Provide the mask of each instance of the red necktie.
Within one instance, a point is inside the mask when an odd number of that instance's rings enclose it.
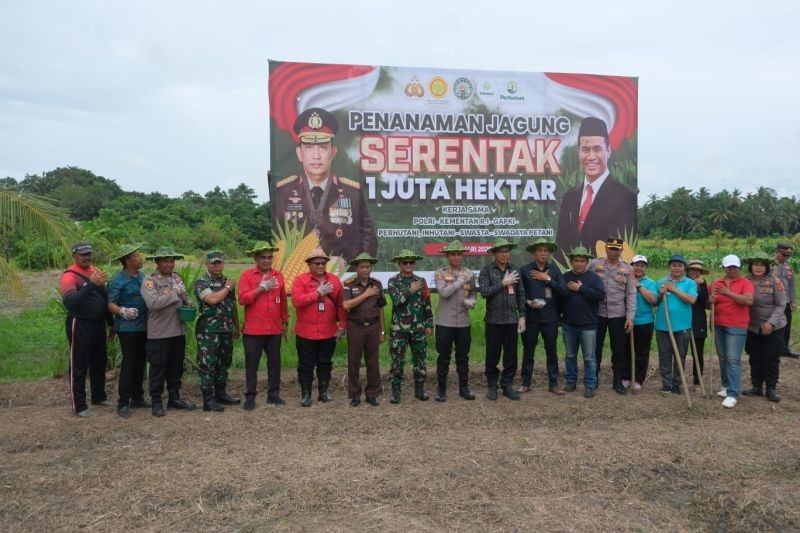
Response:
[[[586,194],[585,199],[581,207],[579,217],[578,229],[578,233],[581,233],[589,213],[591,207],[593,195],[593,191],[591,185],[587,185],[586,190]]]

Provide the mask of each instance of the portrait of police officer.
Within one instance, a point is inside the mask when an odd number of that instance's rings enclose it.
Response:
[[[339,152],[334,140],[339,128],[337,119],[329,112],[320,108],[310,108],[299,114],[293,128],[297,136],[296,156],[300,164],[300,173],[277,181],[272,212],[273,224],[276,228],[289,225],[304,229],[304,236],[315,230],[320,240],[320,247],[331,256],[341,256],[348,262],[362,252],[375,256],[377,252],[377,239],[376,232],[368,211],[361,184],[358,180],[336,175],[333,170],[333,162]]]

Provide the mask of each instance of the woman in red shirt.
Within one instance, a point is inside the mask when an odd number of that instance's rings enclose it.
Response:
[[[741,386],[741,359],[747,333],[747,329],[750,318],[749,308],[753,303],[755,290],[750,280],[741,276],[740,270],[741,264],[740,259],[735,255],[726,255],[721,262],[725,272],[725,276],[717,280],[713,285],[709,300],[715,307],[714,313],[715,345],[719,359],[722,388],[717,395],[725,398],[722,404],[726,409],[736,406]]]

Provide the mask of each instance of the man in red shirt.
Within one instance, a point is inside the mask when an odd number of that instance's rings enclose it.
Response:
[[[254,410],[257,385],[257,373],[262,353],[266,353],[268,378],[267,403],[274,405],[284,405],[285,401],[279,397],[281,364],[280,351],[282,336],[286,335],[288,317],[285,282],[281,273],[272,269],[273,254],[279,250],[271,244],[263,241],[257,243],[247,253],[253,256],[255,263],[254,267],[243,272],[240,277],[238,301],[244,308],[243,342],[246,368],[246,385],[244,410]]]
[[[302,394],[301,406],[311,406],[311,390],[315,366],[317,371],[318,385],[318,400],[322,402],[332,402],[328,389],[331,376],[332,361],[336,340],[342,336],[347,325],[346,312],[343,305],[343,290],[339,279],[325,270],[329,258],[322,249],[317,248],[311,251],[306,260],[310,271],[297,276],[294,280],[291,291],[293,305],[296,309],[297,323],[295,328],[298,359],[298,377]]]
[[[86,405],[85,379],[88,371],[91,385],[91,401],[92,405],[114,406],[108,399],[105,389],[105,377],[107,357],[106,332],[106,324],[111,328],[113,321],[107,309],[107,298],[105,284],[109,276],[92,265],[93,251],[91,244],[83,240],[74,244],[71,250],[74,262],[65,272],[60,279],[60,289],[62,300],[67,311],[66,324],[66,332],[70,348],[69,375],[73,413],[80,417],[96,416]],[[108,336],[113,339],[113,330],[109,328]]]

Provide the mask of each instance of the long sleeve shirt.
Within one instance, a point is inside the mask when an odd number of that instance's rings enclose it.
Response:
[[[605,286],[606,298],[599,305],[599,316],[610,318],[624,317],[633,321],[636,308],[636,283],[631,266],[623,261],[618,261],[615,265],[611,265],[606,258],[597,258],[590,263],[589,270],[595,272],[602,280]]]
[[[572,281],[580,281],[582,285],[578,291],[567,290],[567,294],[562,300],[561,310],[564,323],[577,327],[584,328],[596,326],[598,319],[598,310],[600,302],[606,298],[604,283],[598,275],[590,271],[578,275],[573,271],[569,271],[563,275],[566,284]]]
[[[566,295],[567,290],[562,273],[554,264],[548,262],[543,269],[539,268],[538,263],[534,261],[519,268],[521,282],[524,286],[525,300],[541,299],[545,301],[545,307],[538,309],[533,309],[529,307],[526,310],[526,317],[535,322],[556,322],[558,318],[558,299]],[[534,270],[547,273],[551,281],[540,281],[535,279],[532,274]]]
[[[141,287],[141,294],[148,309],[147,339],[160,339],[181,336],[186,334],[186,326],[179,318],[179,309],[180,305],[189,303],[188,294],[179,292],[174,289],[183,283],[181,279],[177,274],[163,275],[155,271],[152,275],[146,277]]]
[[[479,291],[486,300],[485,322],[489,324],[516,324],[520,317],[525,317],[525,292],[521,281],[508,286],[503,286],[502,281],[506,274],[519,269],[514,265],[508,262],[505,270],[501,269],[494,260],[479,272]]]
[[[408,277],[398,274],[388,280],[388,290],[393,306],[391,318],[391,333],[393,337],[399,334],[409,334],[412,339],[421,340],[425,339],[425,328],[433,328],[433,314],[430,299],[430,291],[424,278],[414,275]],[[409,286],[414,282],[421,282],[421,288],[412,294]]]
[[[278,286],[268,291],[263,291],[256,295],[256,291],[264,275],[256,266],[242,272],[239,280],[238,293],[238,301],[244,308],[244,324],[242,332],[248,335],[272,335],[281,334],[283,330],[283,324],[288,322],[288,311],[285,282],[284,278],[280,272],[270,269],[265,275],[273,277],[278,281]]]
[[[434,275],[435,284],[439,297],[437,320],[438,325],[449,327],[471,327],[470,310],[465,303],[466,298],[476,298],[477,292],[475,274],[470,270],[465,268],[453,269],[447,266],[437,270]]]
[[[95,284],[88,279],[97,269],[92,265],[85,269],[74,263],[61,277],[59,286],[63,302],[69,316],[84,320],[106,322],[111,326],[112,318],[107,309],[107,299],[105,286]]]
[[[108,302],[123,307],[137,309],[138,313],[136,319],[128,320],[121,316],[115,318],[115,331],[123,333],[132,332],[145,332],[147,328],[147,308],[141,294],[141,286],[145,278],[144,273],[139,272],[133,277],[123,270],[111,278],[108,287]]]
[[[778,279],[782,282],[784,289],[787,303],[796,304],[796,285],[795,274],[789,262],[787,261],[783,261],[785,262],[776,264],[773,272]]]
[[[746,277],[751,281],[755,289],[754,302],[750,309],[750,320],[748,326],[748,330],[755,333],[760,333],[761,325],[767,322],[772,324],[774,331],[786,327],[787,321],[785,314],[786,300],[785,291],[781,290],[777,279],[772,275],[765,275],[760,279],[756,279],[751,275]]]
[[[295,331],[298,337],[311,340],[317,340],[328,339],[336,336],[337,328],[347,328],[347,315],[343,305],[343,289],[338,277],[326,272],[324,280],[319,281],[307,272],[295,277],[292,287],[292,304],[296,308],[297,320]],[[333,285],[332,292],[324,296],[319,296],[317,289],[321,283],[327,281]]]

